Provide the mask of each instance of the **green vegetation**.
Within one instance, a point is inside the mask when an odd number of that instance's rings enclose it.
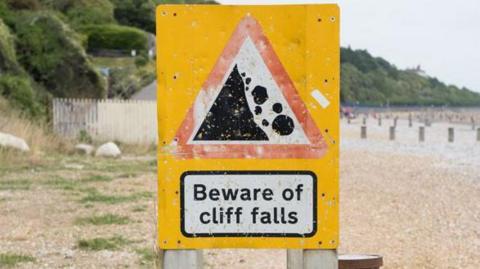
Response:
[[[78,248],[82,249],[83,250],[93,251],[108,250],[117,250],[126,245],[130,243],[130,241],[120,236],[113,236],[115,237],[105,238],[97,238],[85,240],[79,240],[77,244]]]
[[[105,96],[105,81],[95,69],[88,59],[78,39],[78,35],[74,32],[52,12],[26,12],[19,12],[15,22],[14,27],[17,38],[17,51],[21,52],[18,57],[19,61],[25,68],[35,81],[43,86],[54,96],[60,97],[93,98],[99,98]]]
[[[21,75],[20,76],[7,74],[0,76],[0,94],[9,100],[11,105],[24,111],[31,116],[35,116],[39,115],[42,109],[38,101],[33,91],[33,88],[31,84],[29,79],[25,76]]]
[[[11,253],[0,253],[0,266],[1,268],[6,267],[13,267],[20,263],[33,262],[35,261],[35,258],[31,256],[27,255]]]
[[[140,248],[135,250],[135,251],[140,257],[140,264],[143,265],[149,265],[153,264],[154,260],[156,256],[156,252],[151,248]]]
[[[45,182],[45,184],[54,188],[57,189],[69,191],[73,191],[80,187],[81,186],[78,181],[73,180],[71,179],[67,179],[59,177],[55,177],[55,178],[49,180]]]
[[[85,183],[94,182],[109,182],[113,180],[113,178],[109,176],[101,175],[91,175],[81,179],[81,182]]]
[[[153,193],[149,192],[143,192],[135,193],[128,195],[111,195],[103,194],[95,190],[96,191],[90,191],[85,197],[80,200],[81,203],[90,203],[97,202],[95,203],[115,204],[129,202],[136,201],[143,198],[149,198],[153,197]]]
[[[27,112],[29,115],[34,116],[39,114],[41,110],[40,106],[37,101],[30,80],[18,62],[15,50],[14,36],[10,33],[9,29],[0,18],[0,75],[0,94],[9,100],[12,106]]]
[[[80,225],[85,225],[89,224],[94,225],[111,225],[115,224],[119,225],[123,225],[127,224],[131,222],[131,219],[125,216],[122,216],[114,214],[103,214],[105,215],[101,215],[86,217],[77,218],[75,221],[75,224]]]
[[[146,33],[136,28],[111,24],[105,24],[101,25],[90,25],[80,28],[80,31],[88,36],[87,41],[87,50],[92,51],[101,49],[120,50],[124,50],[128,51],[133,50],[147,50],[147,37]]]
[[[9,72],[20,73],[21,68],[18,64],[16,57],[15,50],[14,38],[7,26],[0,19],[0,71],[5,72]]]
[[[16,190],[29,190],[32,184],[33,183],[29,180],[25,179],[17,179],[15,180],[0,180],[0,191],[5,190],[15,191]]]
[[[400,70],[383,59],[378,57],[372,57],[366,50],[353,50],[349,48],[342,48],[341,53],[341,102],[350,104],[373,105],[436,105],[467,106],[480,105],[480,94],[476,93],[464,88],[460,89],[451,85],[446,85],[435,78],[421,76],[413,71],[405,70]]]
[[[138,206],[136,206],[132,208],[132,212],[145,212],[146,210],[146,206],[142,205]]]

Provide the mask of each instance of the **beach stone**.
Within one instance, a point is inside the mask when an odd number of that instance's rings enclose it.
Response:
[[[75,147],[75,152],[79,154],[87,155],[91,155],[94,151],[95,149],[92,145],[84,144],[77,144]]]
[[[30,151],[30,149],[28,145],[25,141],[24,139],[14,136],[10,134],[0,132],[0,147],[2,147],[14,149],[26,152]]]
[[[116,144],[112,142],[109,142],[102,145],[96,150],[95,155],[97,157],[111,157],[115,158],[120,156],[121,154],[121,152],[119,148]]]

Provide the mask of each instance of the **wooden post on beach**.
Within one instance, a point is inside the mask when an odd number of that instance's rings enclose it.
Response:
[[[397,125],[398,117],[395,117],[393,121],[393,126],[396,127]]]
[[[449,127],[448,130],[448,142],[454,142],[454,129],[453,127]]]
[[[367,119],[368,118],[364,117],[362,122],[364,126],[365,124],[366,126]]]
[[[424,142],[425,140],[425,127],[423,126],[419,126],[419,142]]]
[[[347,123],[350,124],[351,124],[351,118],[349,115],[347,118]]]
[[[395,140],[395,126],[390,126],[389,131],[389,138],[391,141]]]
[[[412,127],[412,116],[413,115],[409,114],[408,119],[408,123],[409,127]]]
[[[478,128],[477,131],[477,141],[480,142],[480,128]]]
[[[474,118],[472,115],[471,120],[472,130],[475,130],[476,128],[476,123]]]
[[[287,252],[287,269],[338,269],[338,261],[337,254],[336,250],[312,250],[292,249],[288,249]]]
[[[379,116],[378,121],[378,126],[381,126],[382,124],[382,120],[381,116]]]
[[[363,125],[365,126],[361,126],[361,139],[366,139],[367,137],[367,126]]]

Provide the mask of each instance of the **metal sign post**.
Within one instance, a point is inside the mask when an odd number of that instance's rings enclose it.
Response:
[[[277,248],[298,249],[288,253],[290,268],[337,268],[336,251],[339,235],[338,227],[339,89],[339,11],[337,5],[239,6],[188,5],[160,5],[157,10],[158,125],[159,130],[158,176],[158,247],[164,251],[162,263],[165,268],[201,268],[201,255],[196,250],[207,248]]]

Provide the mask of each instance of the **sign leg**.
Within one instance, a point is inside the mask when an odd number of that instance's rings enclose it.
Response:
[[[336,250],[302,250],[292,249],[287,251],[287,268],[290,269],[338,269],[338,261],[337,254]]]
[[[160,269],[203,269],[203,254],[201,250],[164,250],[162,255],[162,259],[160,259]]]

